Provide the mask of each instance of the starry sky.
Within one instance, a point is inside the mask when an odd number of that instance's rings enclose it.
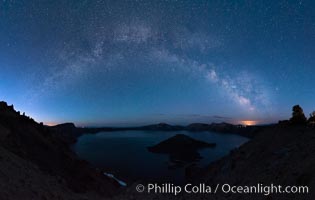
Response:
[[[47,124],[53,124],[70,121],[80,126],[121,126],[140,125],[161,122],[176,124],[186,124],[194,122],[225,122],[238,123],[246,120],[261,124],[276,122],[290,117],[292,105],[300,104],[307,115],[315,109],[315,1],[280,1],[266,0],[262,1],[188,0],[183,1],[131,0],[127,1],[77,0],[0,0],[0,99],[15,105],[15,108]]]

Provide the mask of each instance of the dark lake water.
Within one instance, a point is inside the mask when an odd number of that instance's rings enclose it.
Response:
[[[97,134],[88,134],[81,136],[73,147],[80,158],[88,161],[93,165],[109,173],[113,174],[120,179],[127,182],[136,181],[148,181],[180,183],[185,182],[185,173],[184,168],[173,169],[169,169],[169,156],[162,154],[155,154],[148,151],[146,147],[154,145],[177,134],[184,134],[196,139],[217,144],[216,148],[210,148],[199,150],[199,152],[203,158],[196,164],[199,166],[205,166],[214,161],[226,155],[233,149],[248,141],[248,139],[238,135],[217,133],[213,132],[199,132],[177,131],[172,132],[158,131],[115,131],[113,132],[101,132]]]

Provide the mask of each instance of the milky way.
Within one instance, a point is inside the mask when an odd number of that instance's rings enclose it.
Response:
[[[314,99],[315,95],[311,87],[315,82],[311,75],[315,70],[314,54],[315,50],[315,4],[311,1],[269,1],[130,1],[24,1],[2,0],[0,4],[0,60],[1,74],[0,97],[41,121],[52,124],[70,120],[81,125],[118,125],[147,124],[161,121],[176,124],[184,124],[196,122],[226,121],[236,123],[243,120],[254,120],[263,123],[268,123],[289,117],[293,104],[301,104],[307,113],[315,109]]]

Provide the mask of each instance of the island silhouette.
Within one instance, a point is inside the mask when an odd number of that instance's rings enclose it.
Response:
[[[186,164],[192,163],[192,162],[200,160],[202,158],[198,152],[199,149],[206,148],[212,148],[216,146],[216,144],[214,143],[209,143],[197,140],[183,134],[176,134],[176,135],[157,144],[153,146],[147,147],[149,151],[153,153],[168,154],[171,164],[170,168],[175,168],[184,166]]]

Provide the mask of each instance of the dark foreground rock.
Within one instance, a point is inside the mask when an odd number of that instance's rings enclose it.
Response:
[[[314,169],[315,165],[315,129],[305,126],[276,125],[262,131],[253,139],[232,152],[227,156],[214,163],[210,164],[207,168],[199,171],[199,175],[195,177],[195,182],[204,182],[211,185],[228,183],[234,185],[248,186],[260,184],[267,185],[296,186],[306,186],[310,189],[308,194],[273,194],[266,196],[270,199],[315,199],[315,173]],[[215,195],[220,199],[267,199],[263,194],[257,195],[229,195],[221,193]]]
[[[76,156],[69,148],[66,142],[62,141],[50,128],[36,122],[32,119],[15,111],[13,106],[9,106],[4,102],[0,102],[0,200],[11,199],[9,200],[22,199],[100,199],[109,198],[118,191],[118,187],[108,178],[98,171],[91,167],[84,161],[79,160]]]

